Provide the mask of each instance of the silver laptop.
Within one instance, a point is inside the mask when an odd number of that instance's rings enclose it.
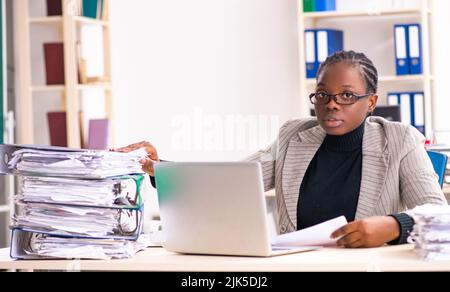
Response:
[[[164,162],[155,165],[155,174],[161,217],[162,228],[164,236],[163,245],[167,250],[180,253],[222,255],[249,256],[272,256],[312,250],[316,247],[272,248],[267,219],[265,198],[260,164],[251,162],[213,163],[174,163]]]

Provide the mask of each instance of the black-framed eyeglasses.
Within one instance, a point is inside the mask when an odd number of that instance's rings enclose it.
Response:
[[[312,104],[317,105],[325,105],[327,104],[333,99],[337,104],[342,105],[351,105],[355,104],[358,100],[369,97],[369,96],[374,95],[371,93],[362,95],[358,95],[354,93],[349,92],[336,94],[328,94],[323,92],[320,92],[316,93],[312,93],[309,97]]]

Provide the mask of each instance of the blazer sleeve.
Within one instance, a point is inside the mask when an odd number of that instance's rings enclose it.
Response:
[[[446,205],[447,201],[439,184],[437,175],[434,170],[433,166],[425,149],[424,138],[415,128],[410,127],[407,131],[405,138],[405,145],[406,153],[400,163],[399,176],[400,174],[400,192],[403,202],[409,210],[421,205],[428,204]]]
[[[277,142],[272,144],[272,145],[265,149],[253,154],[245,159],[243,160],[246,161],[255,162],[259,162],[261,165],[263,176],[264,186],[265,192],[272,190],[275,186],[275,168],[277,149]]]

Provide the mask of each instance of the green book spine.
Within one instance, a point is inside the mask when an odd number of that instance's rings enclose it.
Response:
[[[95,19],[97,19],[98,0],[83,0],[83,16]]]
[[[303,0],[304,9],[302,10],[305,12],[312,12],[316,11],[315,6],[315,0]]]

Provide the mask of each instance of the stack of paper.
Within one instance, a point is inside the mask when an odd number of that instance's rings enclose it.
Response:
[[[426,260],[450,260],[450,206],[427,205],[423,205],[412,210],[412,215],[415,221],[415,225],[411,237],[415,244],[415,249],[422,258]]]
[[[100,180],[85,180],[66,178],[23,176],[19,176],[19,191],[17,196],[17,200],[29,203],[36,202],[55,204],[66,204],[86,206],[123,207],[140,207],[141,200],[140,193],[140,189],[143,184],[143,175],[132,175]]]
[[[11,257],[21,259],[51,258],[104,259],[133,257],[135,253],[148,245],[150,241],[142,236],[143,218],[144,194],[150,179],[142,173],[140,160],[147,155],[143,149],[130,153],[117,153],[102,151],[74,151],[69,149],[53,148],[14,147],[15,151],[8,165],[12,172],[19,175],[19,188],[14,200],[16,205],[12,228]]]
[[[20,258],[24,259],[47,258],[72,258],[95,259],[118,259],[131,258],[138,252],[144,249],[151,244],[148,234],[140,236],[138,240],[134,241],[127,240],[107,239],[72,238],[64,237],[57,237],[45,234],[35,233],[24,231],[16,228],[13,232],[12,254],[16,254]]]
[[[59,205],[29,203],[27,204],[16,204],[17,211],[13,219],[15,227],[48,233],[48,234],[71,235],[79,236],[102,237],[113,236],[117,237],[124,236],[135,236],[138,229],[138,223],[140,219],[140,212],[134,210],[130,210],[106,208],[99,208]]]
[[[130,153],[122,153],[102,151],[70,152],[41,150],[37,149],[22,149],[14,152],[12,160],[9,163],[9,167],[20,174],[29,175],[64,177],[72,177],[88,179],[100,179],[128,174],[143,173],[139,161],[146,156],[145,150],[141,149]]]

